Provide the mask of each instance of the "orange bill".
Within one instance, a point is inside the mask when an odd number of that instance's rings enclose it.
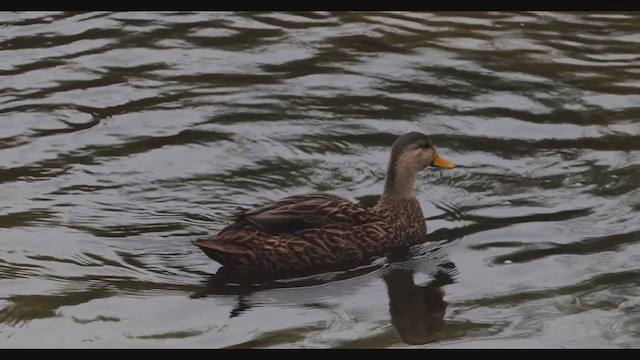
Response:
[[[432,166],[449,169],[453,168],[457,165],[445,159],[438,155],[437,154],[432,164]]]

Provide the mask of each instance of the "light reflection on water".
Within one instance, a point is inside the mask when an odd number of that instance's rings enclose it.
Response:
[[[3,187],[0,216],[0,346],[11,347],[638,347],[638,255],[640,195],[640,83],[638,17],[636,13],[471,12],[435,13],[395,12],[232,13],[220,12],[2,12],[0,20],[0,182]],[[354,269],[289,281],[242,285],[215,274],[219,267],[190,243],[225,226],[224,214],[296,193],[326,190],[366,204],[381,193],[389,147],[395,137],[410,130],[428,133],[446,157],[462,166],[447,172],[429,171],[422,175],[417,188],[431,237],[402,259],[382,259]]]

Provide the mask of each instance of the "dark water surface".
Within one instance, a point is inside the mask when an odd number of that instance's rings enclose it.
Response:
[[[80,13],[1,12],[0,21],[0,347],[564,347],[640,347],[640,15],[604,13],[330,13],[102,12]],[[220,215],[296,193],[325,190],[362,202],[373,201],[382,191],[389,146],[397,136],[409,131],[429,133],[444,156],[462,166],[452,170],[427,170],[418,181],[418,196],[427,220],[431,240],[399,258],[382,258],[358,268],[299,279],[243,286],[215,275],[219,267],[190,242],[216,232],[227,223]]]

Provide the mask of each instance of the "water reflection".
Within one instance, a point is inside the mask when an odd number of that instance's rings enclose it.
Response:
[[[261,340],[264,346],[316,347],[386,347],[425,342],[425,347],[456,346],[638,347],[640,268],[640,64],[638,56],[640,13],[547,12],[478,12],[432,13],[394,12],[0,12],[0,185],[0,344],[9,347],[57,346],[246,347],[263,334],[281,332],[275,338]],[[422,265],[447,263],[438,259],[420,262],[408,273],[397,267],[406,260],[354,265],[354,270],[335,270],[321,276],[241,284],[213,274],[219,267],[190,245],[192,240],[218,231],[226,224],[218,216],[293,193],[328,191],[357,201],[381,193],[389,144],[401,133],[414,130],[432,134],[436,144],[466,167],[443,174],[429,171],[417,185],[431,242],[437,242],[461,271],[448,286],[430,285],[439,271]],[[440,290],[446,291],[446,314],[442,325]]]
[[[424,285],[419,285],[414,282],[414,271],[404,269],[391,272],[383,277],[389,296],[389,308],[392,324],[404,343],[413,345],[430,343],[437,338],[438,332],[442,331],[445,325],[444,318],[448,303],[444,300],[444,286],[454,282],[453,275],[454,266],[451,262],[442,265],[445,269],[440,269],[433,277],[431,281]]]
[[[315,275],[302,278],[270,278],[235,274],[222,268],[219,272],[209,277],[202,288],[191,294],[191,298],[214,297],[224,295],[236,295],[236,302],[229,314],[230,318],[238,317],[259,303],[252,301],[253,296],[265,291],[277,289],[284,291],[297,288],[319,286],[336,281],[359,278],[363,280],[348,290],[352,293],[381,277],[387,289],[390,322],[403,343],[412,345],[427,344],[437,339],[445,326],[445,313],[448,305],[444,298],[445,294],[444,287],[455,282],[458,271],[454,263],[443,257],[439,248],[417,255],[407,248],[393,251],[387,258],[390,262],[383,265],[370,265],[359,268]],[[297,305],[308,307],[324,307],[318,302]],[[258,342],[248,342],[233,347],[253,347]],[[415,281],[418,276],[428,278],[421,284]],[[287,295],[279,298],[286,303]],[[372,277],[365,276],[372,273],[377,273]]]

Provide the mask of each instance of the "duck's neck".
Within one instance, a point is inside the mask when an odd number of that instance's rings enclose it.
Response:
[[[390,204],[388,205],[415,199],[415,182],[417,175],[416,171],[407,167],[398,166],[392,162],[389,167],[383,194],[378,204],[380,205]]]

